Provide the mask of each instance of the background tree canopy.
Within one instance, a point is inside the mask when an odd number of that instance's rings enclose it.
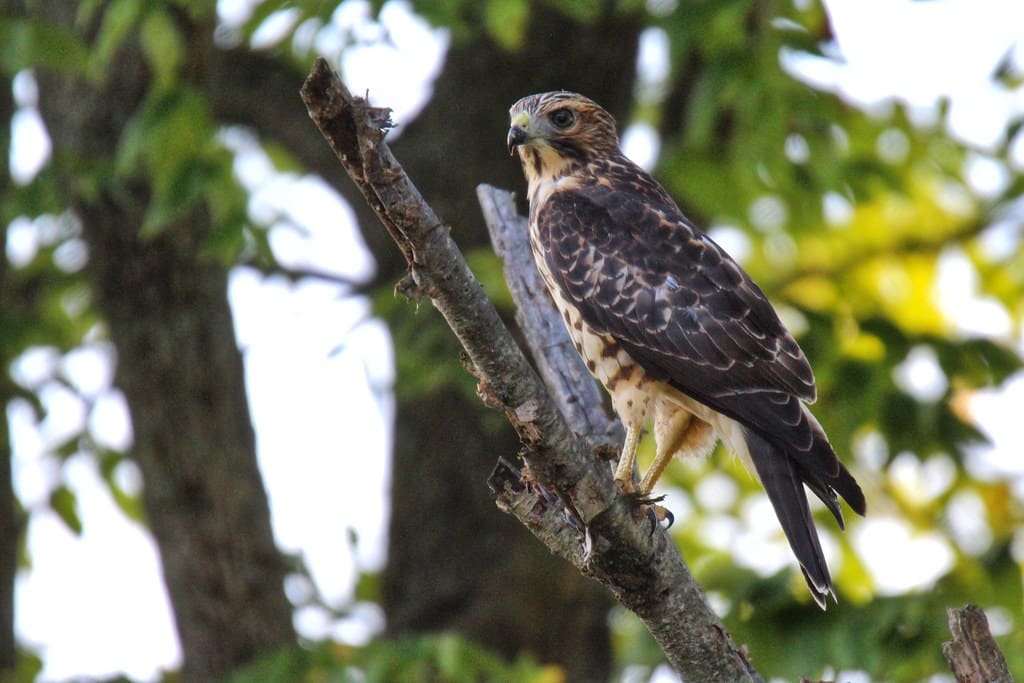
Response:
[[[840,604],[823,614],[811,604],[760,486],[728,455],[670,467],[664,481],[677,522],[671,532],[715,608],[763,675],[792,680],[843,671],[877,680],[919,680],[946,671],[938,644],[947,638],[945,608],[972,601],[985,607],[1016,676],[1024,678],[1024,471],[1019,430],[989,434],[1009,395],[1021,397],[1024,300],[1024,51],[1019,8],[956,26],[964,33],[944,36],[953,66],[917,63],[917,34],[886,40],[890,27],[915,25],[872,6],[880,51],[901,46],[885,67],[940,82],[899,94],[873,90],[855,70],[864,51],[844,3],[728,1],[422,0],[410,5],[311,0],[217,3],[204,0],[0,0],[0,109],[3,149],[15,160],[38,110],[52,149],[42,167],[0,175],[6,258],[0,261],[0,385],[8,415],[0,434],[0,679],[32,680],[56,653],[14,636],[15,577],[42,570],[26,532],[55,513],[74,534],[86,534],[73,470],[88,463],[125,516],[152,531],[172,606],[187,680],[320,680],[358,668],[368,680],[645,680],[664,657],[638,622],[496,508],[484,481],[498,456],[512,457],[520,446],[503,418],[481,406],[449,332],[437,315],[393,296],[405,263],[357,197],[351,205],[377,268],[360,266],[358,238],[335,245],[354,266],[334,272],[287,260],[273,229],[301,223],[302,196],[270,211],[254,199],[238,160],[258,143],[281,174],[316,174],[343,196],[355,196],[296,94],[313,57],[321,53],[369,88],[374,105],[395,105],[377,94],[416,88],[366,52],[367,47],[412,49],[387,16],[411,12],[429,22],[448,49],[420,111],[399,122],[392,144],[397,157],[451,230],[490,294],[512,318],[499,263],[490,250],[473,189],[480,181],[522,191],[521,171],[503,150],[509,103],[528,93],[565,87],[589,95],[617,115],[630,146],[693,217],[741,261],[778,307],[812,362],[820,386],[816,413],[868,494],[869,516],[840,533],[822,517],[823,542],[833,565]],[[381,405],[395,401],[387,564],[361,572],[347,602],[324,599],[302,558],[279,552],[257,456],[238,330],[228,300],[229,275],[280,282],[295,290],[327,282],[347,306],[329,332],[335,349],[379,364],[381,355],[345,329],[368,315],[388,323],[397,374]],[[110,409],[111,381],[131,416],[130,438],[112,442],[97,432],[97,412]],[[358,461],[382,462],[389,455],[352,437],[327,445],[352,477]],[[333,624],[358,622],[370,605],[380,605],[387,623],[366,643],[332,631]],[[887,9],[951,28],[937,13],[967,2],[894,3]],[[357,489],[308,472],[327,523],[331,492]],[[957,64],[976,64],[970,98],[956,97]],[[32,457],[47,475],[31,486],[11,480]],[[85,357],[114,376],[85,382],[75,366]],[[294,613],[312,605],[329,625],[312,631]],[[74,428],[54,427],[73,404]],[[323,413],[329,422],[349,410],[340,403]],[[296,438],[287,457],[304,464]]]

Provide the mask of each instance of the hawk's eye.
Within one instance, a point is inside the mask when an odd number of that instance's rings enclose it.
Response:
[[[555,127],[563,130],[572,126],[576,119],[575,113],[571,110],[567,108],[561,108],[554,111],[550,116],[550,118]]]

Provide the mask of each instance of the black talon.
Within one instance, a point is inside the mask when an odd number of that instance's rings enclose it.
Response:
[[[625,494],[635,505],[639,506],[646,507],[646,514],[651,524],[650,536],[652,535],[661,521],[666,520],[668,521],[666,529],[670,528],[674,523],[674,516],[672,512],[665,507],[657,504],[666,499],[665,494],[657,496],[642,495],[637,492],[631,492]]]
[[[646,508],[647,517],[650,523],[649,537],[654,535],[654,533],[658,526],[658,516],[653,506]]]
[[[665,494],[655,497],[639,495],[640,494],[634,494],[635,502],[641,505],[654,505],[661,502],[666,498]]]

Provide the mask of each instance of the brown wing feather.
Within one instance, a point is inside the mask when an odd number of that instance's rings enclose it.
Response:
[[[839,517],[833,487],[860,513],[864,507],[862,492],[840,463],[821,428],[808,416],[801,403],[816,398],[813,374],[807,360],[757,285],[719,246],[693,226],[648,174],[624,160],[620,163],[605,163],[597,181],[554,193],[537,213],[538,236],[556,285],[592,328],[615,338],[648,373],[759,433],[786,453],[812,489]]]
[[[619,338],[663,355],[662,374],[672,375],[676,362],[705,393],[718,396],[778,391],[812,402],[816,396],[813,375],[807,360],[757,285],[716,243],[693,227],[673,205],[650,201],[625,190],[594,184],[553,194],[538,215],[538,227],[549,265],[572,301],[578,302],[588,323]]]

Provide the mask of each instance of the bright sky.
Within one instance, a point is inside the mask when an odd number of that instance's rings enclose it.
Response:
[[[389,336],[363,302],[344,299],[337,288],[323,283],[292,284],[238,267],[232,272],[229,293],[239,340],[244,350],[251,410],[257,433],[260,466],[269,490],[275,534],[283,550],[304,554],[321,595],[335,607],[348,604],[358,568],[376,570],[384,562],[393,367]],[[27,539],[33,569],[20,573],[17,585],[17,633],[23,643],[44,656],[44,679],[123,674],[144,681],[181,662],[154,546],[147,532],[119,513],[88,454],[75,455],[63,466],[46,451],[83,424],[89,424],[97,441],[124,449],[132,439],[122,399],[112,387],[110,346],[96,341],[65,358],[46,348],[27,353],[13,365],[17,381],[40,389],[50,417],[38,425],[27,406],[16,402],[8,411],[14,442],[14,471],[18,497],[32,513]],[[1024,3],[1012,0],[828,0],[837,32],[836,60],[786,59],[805,79],[870,108],[900,97],[926,120],[939,98],[950,97],[953,133],[979,147],[976,175],[981,188],[1002,182],[983,153],[1010,113],[1024,111],[1021,93],[1010,95],[986,81],[994,66],[1013,49],[1017,65],[1024,65]],[[238,176],[253,193],[250,208],[254,219],[272,221],[271,243],[281,262],[359,277],[372,267],[347,207],[317,179],[278,175],[247,133],[227,130],[224,140],[236,151]],[[429,81],[440,67],[448,39],[392,2],[381,15],[392,45],[370,45],[381,29],[365,22],[369,3],[351,2],[335,14],[337,30],[353,29],[364,42],[345,51],[343,73],[353,91],[370,90],[374,102],[394,107],[396,121],[407,121],[429,96]],[[944,539],[914,533],[902,521],[879,515],[856,527],[852,539],[884,592],[896,593],[934,581],[953,561]],[[1024,377],[1017,377],[1002,391],[983,391],[976,401],[996,446],[976,452],[970,465],[983,475],[1012,477],[1024,498],[1024,468],[1019,457],[1019,406],[1024,404]],[[791,561],[775,527],[755,523],[772,517],[753,500],[742,528],[723,516],[714,536],[718,543],[740,552],[739,561],[769,572]],[[19,104],[11,171],[16,179],[30,179],[49,154],[48,140],[32,107],[37,96],[31,77],[22,76],[15,85]],[[951,252],[945,260],[942,295],[958,310],[989,311],[972,325],[1008,340],[1022,337],[992,303],[979,299],[961,257]],[[382,617],[371,608],[359,609],[359,617],[336,624],[322,609],[300,608],[295,622],[303,635],[361,642],[380,627]],[[920,468],[914,458],[898,458],[892,474],[898,484],[930,496],[950,477],[950,459],[937,456]],[[16,264],[26,262],[40,245],[60,239],[62,226],[49,218],[12,225],[7,256]],[[85,532],[77,538],[47,508],[48,494],[62,478],[77,492]],[[944,380],[932,356],[922,349],[897,379],[914,392],[934,393]],[[666,71],[666,40],[657,30],[646,33],[641,52],[644,79],[656,82]],[[735,482],[724,475],[709,477],[694,494],[711,503],[737,495]],[[647,130],[633,129],[625,138],[629,154],[649,162],[657,150]],[[222,18],[230,25],[243,16],[249,0],[221,0]],[[861,468],[879,462],[879,444],[868,437],[857,449]],[[139,473],[128,463],[117,472],[118,481],[130,490],[139,488]],[[337,50],[340,33],[306,37],[325,53]],[[91,408],[55,380],[64,377],[93,401]],[[300,602],[311,588],[293,580],[288,586],[289,596]],[[63,256],[70,264],[83,257],[82,244],[73,242]],[[957,502],[967,514],[980,503],[967,496]],[[957,534],[976,539],[984,530],[963,528]],[[834,544],[827,531],[822,539],[827,551]]]

